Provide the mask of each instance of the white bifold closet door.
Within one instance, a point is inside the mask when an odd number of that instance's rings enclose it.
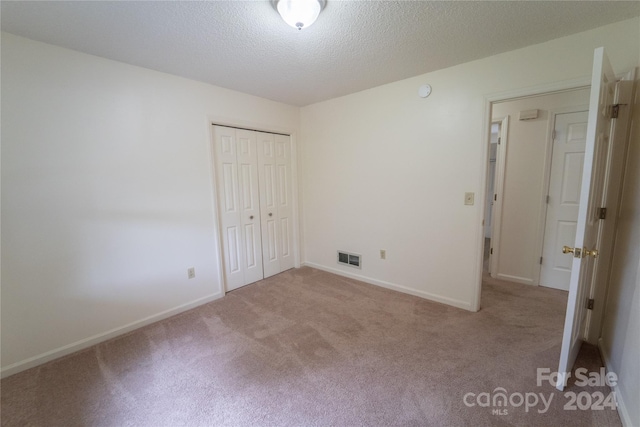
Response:
[[[216,127],[215,132],[218,191],[221,228],[221,237],[224,249],[224,261],[227,291],[263,279],[262,252],[260,230],[260,216],[257,153],[256,135],[252,132],[221,127]]]
[[[293,217],[291,171],[291,151],[289,136],[215,126],[214,131],[218,194],[226,287],[229,291],[294,267],[293,246]]]
[[[294,263],[291,245],[292,239],[292,220],[290,164],[291,164],[289,136],[262,133],[258,134],[258,155],[262,241],[264,278],[268,277],[293,267]]]

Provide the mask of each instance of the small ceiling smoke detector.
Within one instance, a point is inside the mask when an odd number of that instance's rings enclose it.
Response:
[[[272,2],[284,21],[291,26],[300,30],[308,27],[314,23],[318,17],[321,11],[326,6],[326,0],[273,0]]]
[[[430,85],[428,84],[426,84],[419,87],[418,94],[421,98],[425,98],[429,96],[431,93],[432,89]]]

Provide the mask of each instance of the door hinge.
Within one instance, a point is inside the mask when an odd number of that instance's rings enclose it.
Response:
[[[546,203],[549,204],[550,202],[550,197],[548,194],[546,197]]]
[[[620,104],[616,104],[611,106],[611,110],[610,117],[611,119],[618,118]]]
[[[540,257],[540,261],[539,262],[541,266],[543,263],[543,257]]]
[[[493,255],[493,248],[490,249],[490,254]]]
[[[587,302],[587,309],[592,310],[593,310],[594,306],[594,299],[588,299]]]
[[[599,208],[598,213],[598,217],[601,221],[602,220],[606,219],[607,208]]]
[[[498,137],[497,143],[500,144],[501,144],[501,137]]]
[[[497,194],[494,194],[494,201],[497,201]]]
[[[555,141],[556,137],[556,130],[553,130],[552,133],[552,141]]]

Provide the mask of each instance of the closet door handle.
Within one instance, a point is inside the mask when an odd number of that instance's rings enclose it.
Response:
[[[272,213],[267,214],[269,215],[270,218],[272,215]]]
[[[248,218],[251,220],[255,219],[254,218],[254,216],[252,215]]]

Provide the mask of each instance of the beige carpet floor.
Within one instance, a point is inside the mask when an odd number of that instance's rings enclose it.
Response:
[[[557,368],[566,297],[561,291],[494,281],[484,284],[481,312],[473,313],[308,268],[289,271],[235,291],[224,298],[77,353],[12,376],[1,381],[1,417],[3,426],[458,426],[506,425],[538,426],[620,426],[616,410],[562,410],[568,400],[547,383],[536,386],[536,368]],[[467,393],[492,393],[501,386],[507,395],[533,393],[553,396],[550,408],[544,414],[542,402],[527,411],[524,406],[506,406],[507,415],[492,414],[492,407],[466,406],[463,399]],[[594,347],[583,347],[577,364],[595,371],[602,364]],[[571,383],[567,391],[609,394],[609,388],[580,387]]]

